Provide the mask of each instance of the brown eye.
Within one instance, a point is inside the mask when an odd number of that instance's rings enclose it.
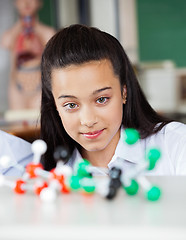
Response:
[[[70,109],[74,109],[76,106],[77,105],[73,103],[69,103],[71,104],[68,104],[68,106]]]
[[[101,104],[105,103],[109,100],[108,99],[107,97],[99,97],[101,98],[97,99],[97,102]]]
[[[66,110],[76,109],[78,107],[77,104],[73,103],[68,103],[63,106]]]
[[[102,103],[106,100],[104,99],[106,98],[102,97],[98,99],[97,102]]]

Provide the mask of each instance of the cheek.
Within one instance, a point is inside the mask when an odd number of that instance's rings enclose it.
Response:
[[[77,130],[77,124],[78,126],[76,118],[71,116],[71,114],[65,114],[59,113],[61,120],[62,123],[65,130],[68,134],[68,136],[69,134],[72,138],[75,131],[76,128]]]
[[[121,122],[123,115],[123,103],[120,101],[116,101],[111,108],[108,113],[111,123],[112,122],[116,123]]]

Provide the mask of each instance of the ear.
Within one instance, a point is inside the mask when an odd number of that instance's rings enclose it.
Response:
[[[126,104],[127,98],[127,88],[125,84],[123,87],[122,96],[123,100],[123,104]]]

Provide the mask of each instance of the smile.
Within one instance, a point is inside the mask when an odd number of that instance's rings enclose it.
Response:
[[[89,139],[94,139],[101,135],[104,130],[104,129],[101,130],[92,132],[84,133],[83,132],[83,136]]]

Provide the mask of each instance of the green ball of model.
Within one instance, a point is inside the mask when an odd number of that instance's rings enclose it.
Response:
[[[159,150],[154,148],[155,149],[150,149],[147,155],[147,159],[149,160],[149,165],[148,170],[150,170],[154,169],[155,166],[157,161],[158,161],[161,156],[161,154]]]
[[[160,198],[161,194],[161,192],[159,188],[155,186],[153,186],[146,194],[147,199],[151,201],[156,201]]]
[[[127,144],[131,145],[136,143],[140,137],[139,132],[136,130],[132,128],[127,128],[126,130],[125,128],[124,135],[124,140]]]
[[[133,179],[132,181],[131,179],[131,184],[130,185],[126,187],[127,186],[123,186],[123,187],[128,195],[133,195],[137,194],[139,187],[138,183]]]
[[[86,177],[82,179],[81,179],[80,183],[81,181],[81,186],[83,190],[87,193],[94,193],[96,188],[95,186],[95,182],[94,182],[93,178]]]
[[[93,176],[89,173],[88,168],[90,165],[90,164],[86,159],[82,159],[84,160],[78,164],[77,169],[77,174],[80,178],[87,177],[91,177]]]
[[[70,188],[73,190],[75,190],[75,191],[80,189],[81,187],[80,182],[80,178],[76,175],[72,175],[69,181]]]

